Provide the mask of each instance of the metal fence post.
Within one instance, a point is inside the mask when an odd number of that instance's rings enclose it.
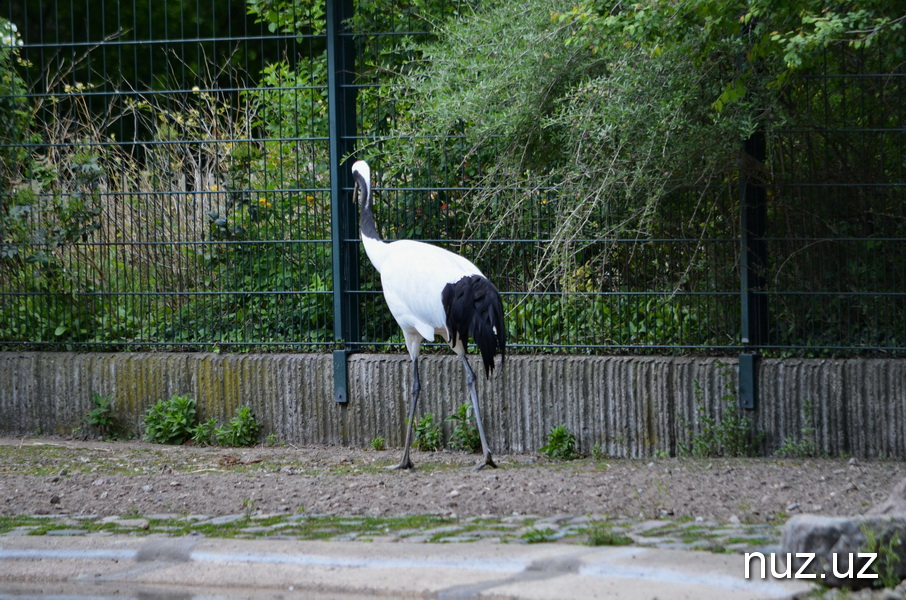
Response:
[[[745,164],[741,170],[740,191],[740,258],[741,340],[746,349],[739,357],[739,402],[741,409],[755,409],[758,397],[757,382],[757,348],[767,342],[767,324],[768,314],[767,297],[764,292],[764,270],[767,264],[767,250],[764,238],[767,224],[766,191],[763,183],[749,174],[754,166],[763,164],[766,159],[766,141],[764,132],[758,131],[745,141],[743,147]]]
[[[326,0],[328,88],[329,151],[331,210],[332,264],[334,318],[334,338],[344,343],[344,349],[334,351],[334,400],[343,403],[348,400],[347,387],[346,358],[361,340],[357,297],[350,292],[359,288],[359,249],[354,240],[357,228],[355,207],[348,192],[352,184],[350,170],[343,160],[353,151],[356,126],[356,89],[352,86],[355,67],[354,39],[345,31],[345,21],[353,15],[353,0]]]

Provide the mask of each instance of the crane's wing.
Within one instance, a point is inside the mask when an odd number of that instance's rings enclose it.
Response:
[[[443,289],[449,283],[454,283],[467,276],[481,273],[476,266],[465,258],[441,248],[425,243],[406,240],[390,243],[381,270],[383,292],[389,308],[400,327],[404,329],[415,329],[424,339],[433,340],[436,330],[446,331],[446,319],[442,298]]]

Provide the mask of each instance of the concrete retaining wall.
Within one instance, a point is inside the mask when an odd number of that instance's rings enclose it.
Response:
[[[403,421],[411,375],[409,359],[403,355],[352,355],[349,364],[349,403],[341,405],[334,403],[331,355],[285,354],[127,353],[0,353],[0,434],[70,433],[81,425],[95,392],[113,398],[116,416],[138,435],[143,413],[153,402],[176,395],[192,395],[198,402],[199,418],[229,419],[240,404],[250,405],[266,433],[291,443],[363,446],[381,435],[390,447],[403,445]],[[694,357],[615,357],[512,356],[489,382],[479,381],[484,424],[496,452],[535,452],[552,426],[567,424],[576,435],[580,451],[589,452],[595,443],[612,456],[646,457],[660,451],[672,454],[690,445],[704,415],[720,416],[735,406],[736,360]],[[906,459],[906,360],[857,360],[787,359],[760,361],[760,404],[750,417],[765,435],[763,452],[772,452],[786,441],[798,441],[809,428],[821,453]],[[422,391],[419,413],[432,412],[444,419],[468,399],[461,364],[453,355],[425,356],[420,360]]]

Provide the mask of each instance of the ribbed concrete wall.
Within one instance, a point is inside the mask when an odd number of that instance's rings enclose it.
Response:
[[[411,375],[409,360],[403,355],[352,355],[349,364],[349,403],[341,406],[333,401],[332,358],[329,354],[229,355],[184,353],[0,353],[0,434],[67,433],[80,426],[94,392],[113,398],[116,416],[138,434],[143,413],[153,402],[176,395],[192,395],[198,402],[200,418],[229,419],[238,405],[250,404],[265,431],[285,441],[302,444],[366,445],[380,435],[392,446],[400,446]],[[674,454],[681,445],[689,446],[702,412],[718,417],[735,405],[736,360],[693,357],[600,357],[512,356],[489,382],[479,381],[484,421],[492,445],[497,452],[535,452],[552,426],[566,424],[576,435],[580,450],[587,452],[597,443],[609,455],[640,457],[663,451]],[[826,454],[906,458],[906,360],[762,360],[759,374],[760,404],[750,417],[766,436],[764,451],[771,452],[788,439],[798,440],[805,428],[814,428],[817,447]],[[419,413],[433,412],[443,419],[468,400],[461,364],[454,356],[424,356],[420,362],[422,389]]]

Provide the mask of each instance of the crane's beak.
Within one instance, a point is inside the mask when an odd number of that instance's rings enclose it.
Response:
[[[360,196],[361,192],[360,187],[357,181],[354,183],[354,187],[352,196],[352,200],[353,204],[357,204],[358,200],[359,195]]]

